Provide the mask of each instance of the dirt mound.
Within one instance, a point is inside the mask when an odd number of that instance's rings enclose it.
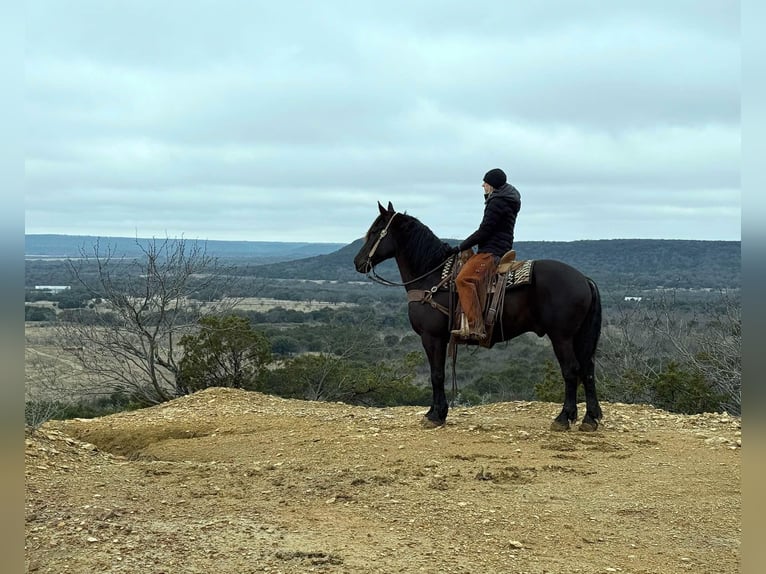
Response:
[[[446,426],[427,430],[419,426],[424,409],[413,407],[379,409],[291,400],[227,389],[211,389],[152,408],[91,420],[50,422],[26,443],[26,559],[29,572],[255,573],[530,572],[734,573],[739,571],[741,527],[741,420],[724,414],[676,415],[643,406],[604,403],[605,423],[597,433],[551,433],[547,427],[561,407],[552,403],[516,402],[453,410]]]

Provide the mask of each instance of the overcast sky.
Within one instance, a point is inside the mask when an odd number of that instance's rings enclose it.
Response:
[[[364,234],[377,213],[378,200],[417,217],[441,237],[462,239],[475,230],[483,212],[481,180],[488,168],[502,167],[523,198],[516,229],[516,241],[628,238],[740,239],[740,5],[734,1],[417,1],[178,1],[28,0],[26,59],[26,232],[124,236],[277,241],[350,242]]]

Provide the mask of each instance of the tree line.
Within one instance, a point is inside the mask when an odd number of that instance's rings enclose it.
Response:
[[[398,289],[388,290],[386,299],[372,297],[357,307],[327,308],[305,312],[277,308],[264,312],[243,312],[236,309],[237,299],[227,296],[238,273],[207,254],[200,243],[168,239],[147,242],[139,259],[116,259],[107,248],[67,262],[74,288],[59,301],[72,301],[72,307],[56,315],[60,343],[99,384],[96,394],[126,408],[159,403],[209,386],[228,386],[304,399],[340,401],[363,405],[429,404],[431,392],[426,362],[417,337],[409,328],[402,294]],[[600,396],[606,401],[643,402],[678,412],[726,411],[740,413],[741,365],[739,353],[741,331],[739,296],[722,292],[702,305],[690,306],[662,291],[662,296],[644,304],[616,300],[605,317],[597,365]],[[472,348],[459,351],[457,403],[467,405],[510,400],[562,400],[564,387],[549,344],[529,334],[491,350]],[[195,300],[202,288],[216,296]],[[96,300],[109,310],[91,308]],[[288,296],[281,281],[281,298]]]

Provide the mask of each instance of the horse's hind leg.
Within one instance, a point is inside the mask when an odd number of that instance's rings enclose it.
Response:
[[[595,377],[594,373],[595,369],[595,363],[592,357],[584,367],[583,379],[586,401],[586,413],[580,426],[579,429],[583,431],[593,431],[597,430],[599,423],[603,416],[596,392]]]
[[[559,363],[564,381],[565,387],[565,396],[562,411],[554,420],[551,425],[551,430],[558,431],[568,430],[571,424],[577,420],[577,402],[576,400],[578,381],[579,364],[576,357],[571,339],[560,339],[551,337],[554,351]]]

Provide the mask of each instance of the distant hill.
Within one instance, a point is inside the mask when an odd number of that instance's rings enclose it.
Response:
[[[632,290],[662,288],[739,288],[741,284],[741,241],[656,240],[652,239],[620,239],[615,240],[587,240],[567,242],[517,242],[514,247],[519,259],[556,259],[572,265],[594,279],[604,289]],[[324,280],[345,282],[365,280],[364,276],[355,271],[352,260],[364,242],[361,238],[350,244],[225,241],[206,241],[208,254],[225,259],[247,274],[263,278]],[[27,284],[58,284],[68,276],[56,262],[46,265],[45,258],[79,257],[81,247],[91,249],[97,238],[85,236],[47,235],[26,235]],[[133,256],[140,254],[134,238],[102,238],[100,243],[114,247],[118,255]],[[375,269],[381,276],[394,281],[401,280],[394,261],[386,261]],[[457,240],[445,240],[455,245]]]
[[[248,259],[250,263],[258,262],[262,263],[295,260],[332,252],[342,247],[343,243],[275,242],[249,241],[231,241],[209,240],[200,242],[205,244],[208,255],[220,258]],[[84,247],[86,253],[91,254],[93,246],[98,242],[105,248],[108,246],[114,250],[118,256],[134,257],[141,254],[138,243],[145,244],[150,238],[103,237],[72,235],[38,234],[26,234],[25,239],[25,258],[32,259],[79,257]]]
[[[518,259],[557,259],[574,266],[598,282],[616,286],[644,288],[666,287],[683,288],[739,288],[741,280],[741,241],[656,240],[652,239],[619,239],[615,240],[587,240],[568,242],[517,242],[514,246]],[[259,265],[253,268],[257,276],[273,278],[319,279],[346,281],[359,280],[364,277],[354,270],[353,259],[364,242],[360,239],[332,253],[289,262]],[[377,272],[388,279],[399,280],[398,270],[392,260],[377,267]],[[457,240],[445,240],[455,245]]]

